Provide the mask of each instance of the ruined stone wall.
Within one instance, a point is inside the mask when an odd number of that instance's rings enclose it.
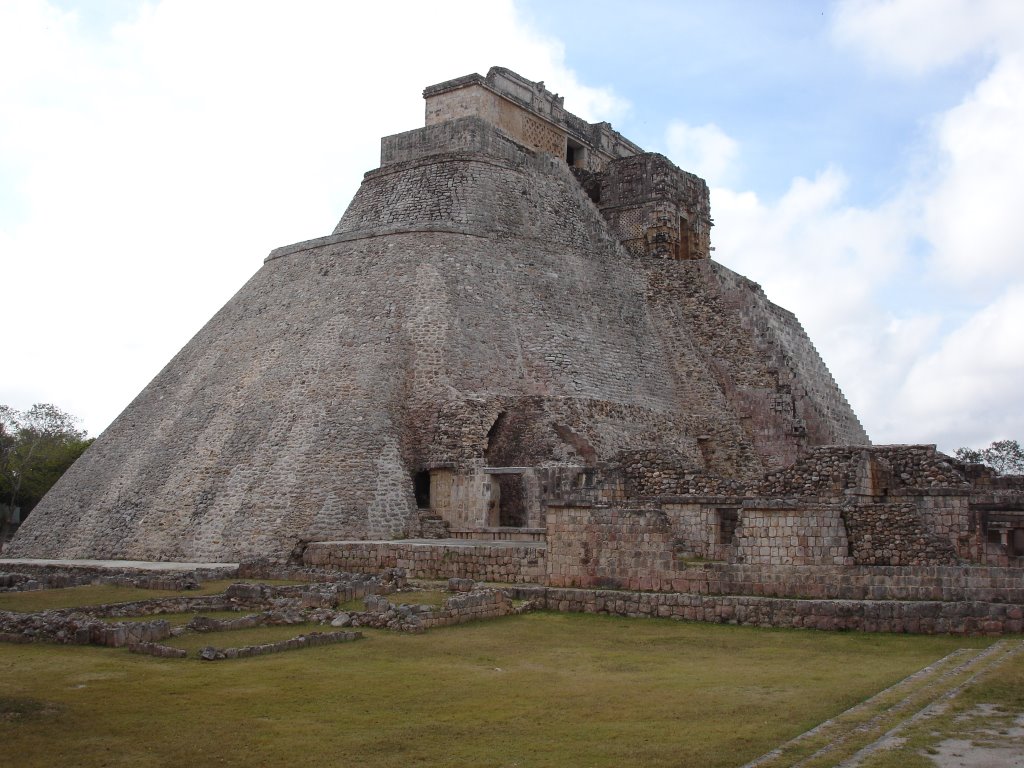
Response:
[[[877,503],[848,506],[843,509],[843,520],[849,533],[850,551],[854,562],[859,565],[883,565],[908,566],[952,564],[960,561],[949,535],[949,525],[936,525],[943,515],[932,514],[926,521],[916,503]]]
[[[793,465],[767,474],[755,490],[758,495],[776,498],[823,498],[845,494],[865,496],[884,496],[942,489],[959,489],[966,493],[970,488],[965,479],[933,445],[888,445],[884,446],[824,446],[811,448]]]
[[[795,565],[852,565],[846,529],[838,508],[833,506],[780,505],[767,501],[748,502],[742,507],[741,522],[736,534],[735,555],[737,561],[749,564]]]
[[[676,560],[676,566],[680,568],[679,559],[709,561],[734,559],[736,529],[739,517],[740,498],[704,496],[675,501],[662,500],[660,507],[669,518],[673,529]]]
[[[702,563],[679,567],[670,580],[662,580],[662,590],[696,594],[727,595],[748,595],[845,600],[958,601],[1005,601],[1011,603],[1024,603],[1024,588],[1019,569],[979,566],[793,566],[738,563]]]
[[[719,444],[708,434],[703,434],[691,441],[694,449],[685,453],[651,450],[627,450],[619,453],[615,461],[621,468],[626,497],[633,498],[724,495],[729,496],[742,496],[746,487],[744,481],[709,473],[706,469],[709,465],[713,467],[720,455]]]
[[[473,621],[495,618],[512,614],[514,610],[511,600],[505,590],[478,590],[470,593],[452,596],[446,599],[441,609],[432,611],[422,616],[420,620],[423,629],[460,624]]]

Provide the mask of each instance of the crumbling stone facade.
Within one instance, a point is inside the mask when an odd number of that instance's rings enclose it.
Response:
[[[140,394],[51,491],[16,535],[9,556],[230,561],[302,557],[316,567],[403,567],[425,575],[447,561],[440,575],[590,585],[606,579],[639,586],[672,583],[682,558],[745,566],[938,566],[964,561],[1010,566],[1024,549],[1019,488],[966,474],[928,446],[870,446],[868,437],[796,317],[770,302],[758,285],[711,260],[709,195],[704,181],[630,142],[605,123],[590,124],[565,111],[561,97],[506,69],[427,87],[425,127],[382,139],[380,168],[370,171],[331,235],[275,249],[258,272]],[[393,548],[386,540],[425,536],[521,542],[521,553],[483,543],[475,550]]]

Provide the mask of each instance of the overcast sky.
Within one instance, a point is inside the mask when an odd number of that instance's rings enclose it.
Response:
[[[366,171],[378,165],[379,137],[423,125],[422,87],[499,64],[564,95],[566,108],[590,120],[607,120],[632,140],[707,178],[712,192],[714,258],[762,284],[770,299],[797,313],[875,443],[934,442],[947,451],[1024,433],[1024,1],[1008,0],[622,2],[301,2],[3,0],[0,4],[0,277],[4,311],[0,402],[21,408],[49,401],[77,415],[97,435],[258,268],[271,248],[330,233]]]

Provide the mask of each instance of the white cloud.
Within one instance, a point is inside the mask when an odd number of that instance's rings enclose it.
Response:
[[[1018,47],[1024,40],[1024,3],[1013,0],[846,0],[837,6],[833,28],[834,39],[840,44],[856,49],[876,68],[908,75],[922,75],[947,66],[973,54],[991,54]]]
[[[1024,411],[1021,407],[1021,387],[1024,375],[1024,282],[1008,287],[997,300],[977,312],[944,338],[939,349],[916,360],[907,375],[899,395],[899,402],[907,407],[906,418],[913,422],[927,424],[935,439],[952,447],[967,445],[983,447],[994,440],[1010,437],[1019,439],[1024,432]]]
[[[1020,249],[1024,239],[1024,143],[1024,102],[1024,4],[1016,2],[972,2],[900,0],[894,2],[849,2],[841,4],[833,26],[836,38],[856,48],[877,66],[900,76],[924,74],[978,52],[992,56],[991,68],[957,107],[935,116],[920,175],[904,179],[902,187],[888,202],[873,208],[858,208],[846,203],[844,172],[831,167],[812,179],[795,179],[782,199],[766,203],[751,193],[712,189],[718,258],[762,283],[770,297],[797,313],[877,442],[935,442],[949,451],[961,445],[983,446],[995,438],[1024,435],[1024,260]]]
[[[941,277],[976,290],[1003,286],[1007,279],[1024,279],[1024,215],[1024,141],[1024,53],[1013,53],[1003,57],[966,100],[938,121],[937,135],[942,166],[938,180],[928,195],[925,208],[925,232],[935,248],[935,270]]]
[[[716,223],[713,233],[717,260],[761,283],[770,299],[796,313],[875,442],[907,441],[912,431],[903,419],[890,419],[891,389],[905,377],[914,359],[927,351],[934,342],[940,321],[927,313],[901,312],[885,305],[884,291],[907,270],[913,228],[902,198],[872,210],[850,206],[845,200],[846,178],[839,169],[828,168],[813,179],[794,178],[788,191],[776,202],[764,202],[751,192],[738,193],[717,187],[711,190]]]
[[[524,25],[512,2],[399,2],[381,6],[321,1],[276,2],[169,0],[144,5],[113,29],[94,33],[78,14],[62,12],[39,0],[0,2],[0,247],[8,316],[18,319],[19,332],[6,346],[7,374],[0,383],[0,401],[23,407],[36,400],[53,402],[81,416],[93,434],[103,428],[262,262],[273,247],[330,233],[365,172],[378,164],[380,137],[423,125],[422,87],[498,64],[539,79],[566,98],[566,108],[587,118],[616,119],[629,105],[606,88],[587,87],[565,64],[562,46]]]
[[[701,126],[691,126],[677,119],[669,125],[666,132],[666,141],[668,153],[677,165],[704,178],[711,185],[729,183],[738,151],[738,143],[712,122]]]
[[[768,204],[749,192],[738,193],[722,188],[712,188],[712,203],[716,224],[713,234],[719,259],[743,273],[772,284],[771,298],[784,306],[801,305],[800,319],[811,328],[824,329],[856,322],[871,294],[903,267],[909,234],[904,223],[905,215],[896,201],[875,211],[855,208],[843,203],[847,180],[838,168],[828,168],[813,179],[796,178],[780,200]]]

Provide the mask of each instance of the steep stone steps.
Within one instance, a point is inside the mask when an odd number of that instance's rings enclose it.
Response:
[[[1024,649],[1024,642],[1003,640],[984,649],[959,649],[870,698],[747,764],[742,768],[829,768],[833,767],[852,768],[859,765],[869,755],[881,748],[907,725],[933,712],[950,701],[968,684]]]

